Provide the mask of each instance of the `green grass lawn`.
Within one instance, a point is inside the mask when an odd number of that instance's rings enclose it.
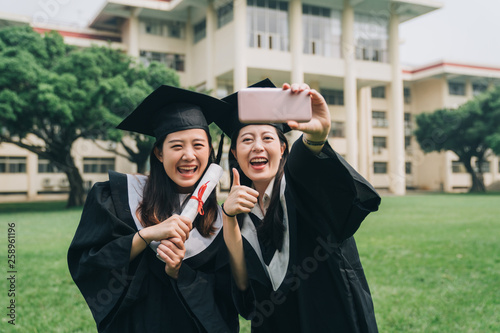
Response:
[[[380,211],[370,215],[356,235],[360,255],[372,292],[380,332],[500,332],[500,322],[497,318],[500,308],[500,195],[424,195],[400,197],[384,197]],[[1,230],[0,250],[4,259],[0,263],[2,277],[0,284],[1,315],[0,332],[95,332],[95,325],[83,298],[72,281],[67,269],[66,252],[79,220],[81,209],[64,210],[64,203],[25,203],[21,204],[0,204],[0,225]],[[7,223],[16,223],[16,326],[8,325],[6,313],[8,304]],[[249,332],[249,325],[242,320],[242,332]]]

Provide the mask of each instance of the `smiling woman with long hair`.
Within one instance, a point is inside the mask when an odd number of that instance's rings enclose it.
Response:
[[[79,225],[68,253],[68,263],[70,272],[90,308],[99,332],[237,332],[239,328],[238,317],[231,297],[230,270],[222,234],[222,217],[213,191],[193,222],[180,214],[184,205],[190,198],[214,157],[208,126],[214,114],[225,108],[226,103],[206,95],[164,85],[148,96],[117,128],[156,137],[156,142],[150,156],[150,176],[110,173],[109,181],[95,184],[88,196]],[[159,242],[156,251],[150,246],[152,241]]]
[[[377,332],[377,327],[370,293],[360,261],[353,235],[369,213],[378,209],[380,198],[371,185],[331,148],[327,140],[331,122],[328,106],[321,95],[304,84],[286,85],[282,88],[294,94],[306,92],[311,96],[312,119],[304,124],[289,120],[286,124],[241,124],[237,119],[238,104],[234,94],[224,98],[234,106],[232,114],[221,120],[214,121],[232,138],[231,152],[234,157],[233,180],[231,190],[223,206],[224,238],[228,248],[233,279],[233,297],[241,315],[252,321],[252,332]],[[282,132],[290,128],[304,132],[288,153],[288,143]]]

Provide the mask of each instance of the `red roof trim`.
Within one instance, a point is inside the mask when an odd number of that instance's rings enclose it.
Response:
[[[121,42],[121,37],[111,36],[99,35],[84,33],[73,32],[69,31],[55,30],[57,32],[61,35],[65,37],[72,37],[88,39],[97,40],[116,42]],[[53,31],[52,29],[38,28],[34,27],[33,30],[39,33],[43,33],[51,31]]]
[[[445,62],[441,62],[443,63],[440,63],[421,68],[414,70],[410,71],[406,70],[403,70],[404,73],[414,74],[420,72],[432,69],[439,67],[450,66],[466,68],[475,69],[485,70],[496,71],[500,71],[500,68],[481,66],[462,64]]]

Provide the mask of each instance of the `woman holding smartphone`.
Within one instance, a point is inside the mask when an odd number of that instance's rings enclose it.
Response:
[[[95,184],[88,196],[79,225],[68,253],[68,263],[70,272],[90,308],[99,332],[237,332],[239,327],[238,316],[231,297],[229,265],[221,231],[222,227],[221,215],[214,191],[199,210],[200,214],[192,223],[188,218],[179,215],[184,204],[193,196],[199,196],[194,191],[214,156],[208,126],[213,114],[227,107],[226,103],[209,96],[169,86],[163,86],[152,92],[117,128],[156,137],[156,142],[150,156],[150,176],[128,175],[111,172],[109,181]],[[156,252],[149,247],[152,241],[161,242]]]
[[[237,119],[236,93],[223,99],[234,105],[232,115],[215,121],[232,138],[231,151],[237,163],[233,171],[233,183],[227,199],[223,205],[224,238],[229,251],[233,280],[233,296],[240,314],[252,322],[252,332],[377,332],[377,327],[372,302],[353,236],[368,213],[378,209],[380,198],[371,185],[331,148],[327,141],[331,121],[328,107],[323,97],[306,85],[284,85],[283,89],[296,94],[306,90],[311,96],[312,119],[307,124],[289,120],[286,124],[241,124]],[[292,129],[302,131],[303,135],[288,152],[288,143],[283,133],[287,125]]]

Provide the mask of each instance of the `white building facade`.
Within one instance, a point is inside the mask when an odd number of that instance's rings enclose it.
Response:
[[[470,182],[465,175],[456,173],[453,153],[423,155],[411,134],[415,114],[447,106],[459,105],[474,95],[474,84],[478,90],[500,83],[500,68],[463,65],[450,66],[444,62],[424,68],[402,68],[399,57],[399,24],[440,8],[440,3],[427,0],[368,0],[360,1],[338,0],[283,1],[265,0],[188,0],[156,1],[108,0],[98,12],[88,28],[74,31],[57,27],[68,43],[82,46],[110,41],[112,46],[121,49],[145,63],[156,60],[179,72],[182,86],[194,86],[201,90],[211,90],[219,98],[267,77],[278,85],[287,82],[304,82],[322,93],[329,104],[332,116],[332,128],[329,139],[331,145],[377,188],[386,189],[397,195],[404,195],[407,188],[450,191],[459,190]],[[499,179],[498,157],[491,157],[490,176],[485,174],[485,181],[489,183]],[[130,172],[130,168],[116,157],[114,168],[122,172]],[[454,83],[464,83],[465,95],[459,97],[452,94],[456,92]],[[0,159],[6,155],[5,151],[5,145],[0,145]],[[35,27],[36,31],[42,32],[52,27]],[[6,175],[2,174],[0,161],[0,180]],[[0,184],[0,198],[3,190]]]

